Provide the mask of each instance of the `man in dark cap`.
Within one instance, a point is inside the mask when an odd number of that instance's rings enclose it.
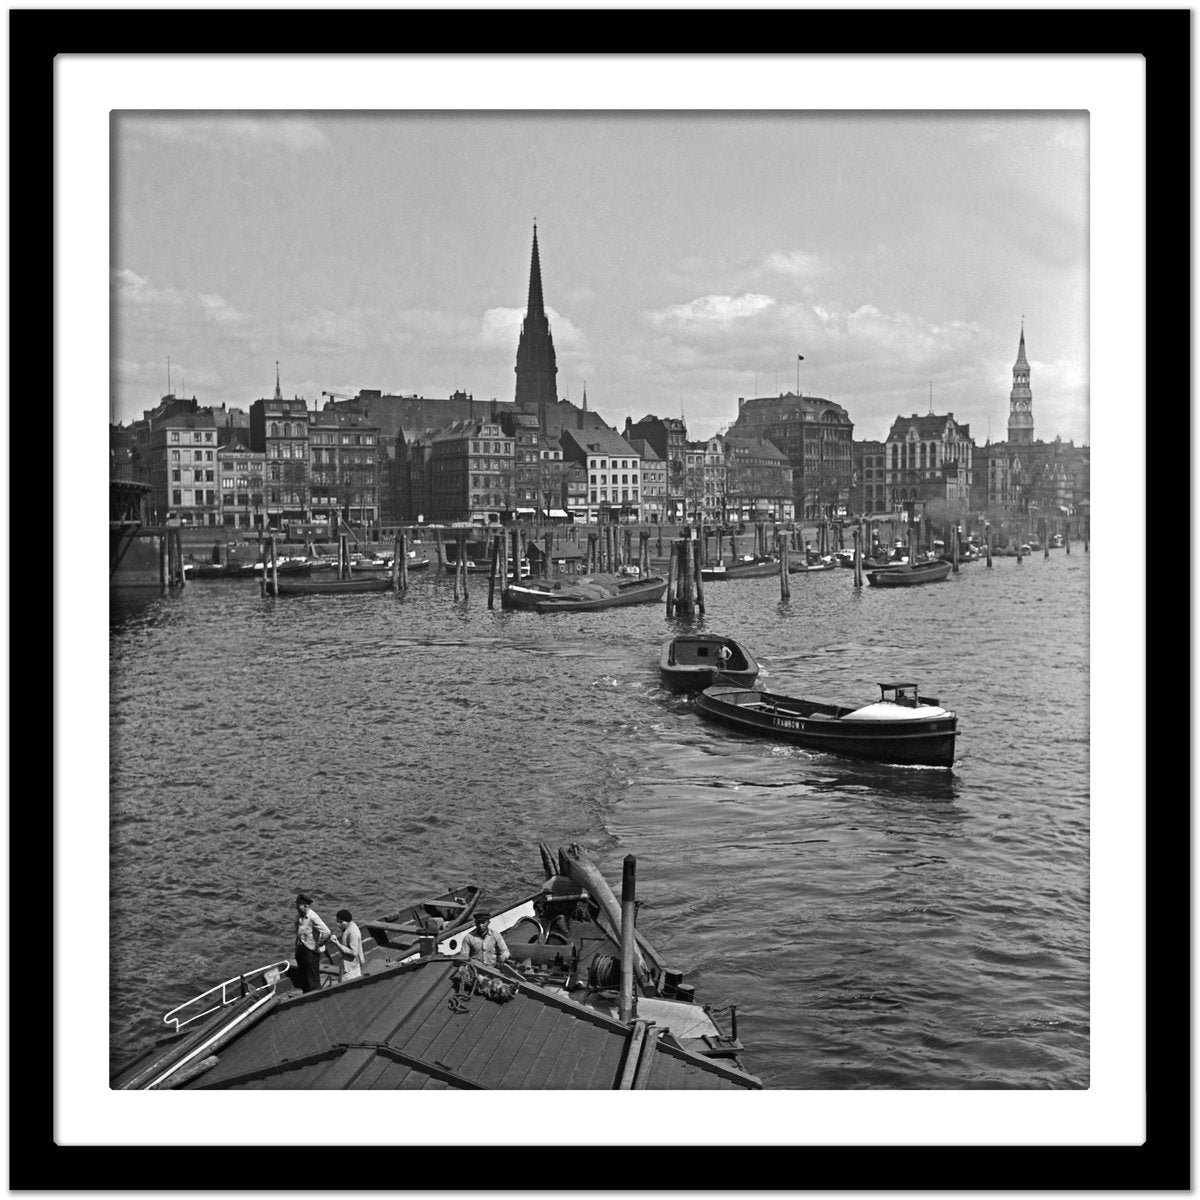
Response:
[[[474,929],[463,936],[461,949],[456,959],[467,961],[473,960],[494,967],[507,961],[511,956],[507,946],[500,934],[490,930],[489,926],[491,915],[489,911],[476,911],[474,918],[475,924]]]
[[[320,988],[320,950],[331,936],[331,931],[311,906],[312,902],[308,895],[301,893],[296,896],[296,969],[298,986],[306,993]]]

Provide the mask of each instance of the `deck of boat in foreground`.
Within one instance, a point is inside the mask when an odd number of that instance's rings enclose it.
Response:
[[[454,960],[436,955],[318,992],[284,996],[262,1020],[220,1050],[216,1065],[181,1086],[190,1089],[341,1089],[364,1090],[471,1088],[500,1089],[758,1089],[761,1081],[726,1064],[676,1047],[644,1019],[627,1025],[533,984],[520,983],[515,997],[503,1004],[477,994],[455,1005]]]

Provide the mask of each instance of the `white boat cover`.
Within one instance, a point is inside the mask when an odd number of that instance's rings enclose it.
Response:
[[[858,720],[869,721],[926,720],[949,715],[946,709],[936,706],[924,705],[913,707],[878,701],[839,718],[844,721]]]

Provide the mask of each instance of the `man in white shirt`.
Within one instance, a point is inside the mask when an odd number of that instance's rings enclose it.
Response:
[[[320,989],[320,949],[332,935],[328,927],[311,906],[312,902],[310,897],[302,893],[296,896],[296,954],[298,983],[302,991],[307,992]]]

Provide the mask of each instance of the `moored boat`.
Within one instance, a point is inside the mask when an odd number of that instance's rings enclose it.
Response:
[[[665,593],[667,582],[663,577],[602,573],[549,580],[538,580],[520,584],[510,584],[503,589],[501,599],[504,608],[531,610],[541,613],[564,611],[591,611],[657,601]]]
[[[779,571],[779,560],[772,556],[744,556],[724,565],[724,573],[712,578],[736,579],[776,575]],[[702,579],[709,578],[702,570]]]
[[[660,675],[666,685],[676,690],[700,690],[717,682],[744,687],[752,686],[759,670],[757,662],[749,650],[732,638],[717,635],[687,634],[678,636],[663,644],[660,654]]]
[[[386,576],[368,574],[362,577],[346,579],[320,580],[297,579],[279,580],[277,593],[280,597],[372,593],[392,590],[390,574]],[[268,576],[266,583],[267,594],[276,594],[275,582]]]
[[[874,586],[894,587],[911,586],[945,580],[951,572],[951,564],[942,560],[933,560],[924,562],[905,564],[892,568],[878,569],[867,572],[867,581]]]
[[[952,767],[958,718],[954,712],[941,707],[936,699],[920,697],[915,683],[880,683],[881,699],[869,705],[853,708],[759,691],[717,686],[706,689],[696,700],[696,710],[706,717],[747,733],[796,744],[811,750],[882,763]]]

